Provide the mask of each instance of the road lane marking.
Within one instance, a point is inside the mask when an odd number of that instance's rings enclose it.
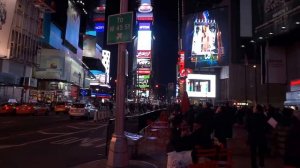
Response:
[[[103,147],[107,145],[106,143],[102,143],[102,144],[95,146],[95,148],[99,148]]]
[[[52,137],[36,140],[30,141],[25,143],[13,145],[0,145],[0,149],[5,149],[9,148],[20,147],[28,145],[37,143],[50,140],[57,138],[66,136],[75,134],[79,133],[86,132],[93,130],[102,128],[106,126],[107,125],[102,125],[97,127],[84,130],[82,130],[75,132],[70,133],[66,133],[62,135],[59,135]]]
[[[49,142],[52,144],[64,144],[65,145],[73,143],[80,141],[81,141],[81,139],[76,137],[68,137],[70,138],[62,139],[57,141]]]
[[[69,125],[69,126],[66,127],[77,129],[84,129],[86,128],[81,128],[74,126]]]
[[[47,132],[40,130],[42,131],[37,131],[37,133],[48,135],[57,134],[67,134],[65,133],[60,133],[52,132],[54,133],[48,132]]]
[[[86,147],[93,146],[95,142],[106,140],[103,138],[85,138],[83,139],[82,140],[80,146]]]

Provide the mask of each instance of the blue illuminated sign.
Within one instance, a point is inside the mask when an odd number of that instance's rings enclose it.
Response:
[[[143,22],[139,23],[139,30],[150,30],[151,23],[148,23]]]
[[[95,23],[95,27],[94,27],[97,33],[98,32],[104,32],[104,30],[105,26],[104,28],[105,24],[102,22],[97,22],[99,23]]]

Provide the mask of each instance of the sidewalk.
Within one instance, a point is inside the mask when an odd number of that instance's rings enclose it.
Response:
[[[167,144],[169,140],[170,132],[169,128],[166,128],[164,124],[154,124],[158,126],[149,128],[145,132],[144,137],[138,144],[138,151],[137,155],[131,158],[129,168],[166,168],[167,164]],[[249,149],[246,143],[247,136],[246,132],[243,128],[239,126],[234,126],[234,133],[233,137],[229,142],[229,146],[232,150],[233,156],[233,160],[234,168],[250,168],[250,156]],[[266,168],[283,168],[283,162],[282,157],[266,157]],[[106,164],[106,160],[96,160],[98,161],[91,162],[81,165],[72,168],[104,168]]]
[[[131,156],[131,158],[129,162],[129,168],[165,168],[167,163],[167,156],[166,149],[169,138],[170,132],[168,127],[166,127],[167,123],[161,124],[159,122],[159,124],[153,127],[148,127],[144,132],[143,139],[140,140],[137,145],[137,151],[136,155],[133,150],[133,146],[129,146],[128,148],[128,152]],[[98,160],[90,162],[73,167],[71,168],[105,168],[105,167],[107,160],[103,159],[102,160]]]
[[[234,128],[233,137],[229,142],[228,146],[232,149],[233,156],[233,160],[234,168],[251,168],[250,151],[249,147],[246,143],[247,138],[247,134],[244,128],[238,125],[235,125]],[[268,168],[283,168],[283,161],[282,156],[267,156],[265,160],[265,167]]]

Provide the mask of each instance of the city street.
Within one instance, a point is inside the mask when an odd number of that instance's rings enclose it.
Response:
[[[68,115],[52,115],[48,116],[0,116],[0,167],[7,168],[25,167],[36,168],[44,167],[45,168],[62,168],[75,166],[82,163],[104,158],[106,142],[106,123],[102,122],[95,122],[92,120],[80,119],[70,120]]]

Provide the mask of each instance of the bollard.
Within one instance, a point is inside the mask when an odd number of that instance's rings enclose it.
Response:
[[[93,118],[95,122],[98,121],[98,110],[96,110],[94,114],[94,117]]]

